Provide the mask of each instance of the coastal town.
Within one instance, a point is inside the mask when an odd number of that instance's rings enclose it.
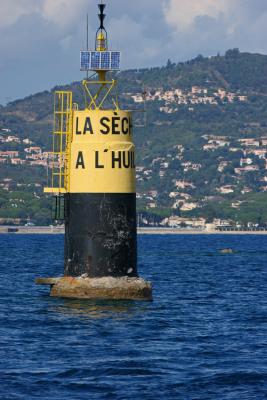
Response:
[[[170,147],[167,152],[156,157],[149,157],[138,163],[136,167],[137,191],[137,201],[148,214],[153,214],[164,205],[171,210],[170,215],[161,219],[149,218],[142,213],[138,215],[140,226],[162,226],[179,228],[184,227],[202,229],[212,222],[200,216],[193,216],[192,212],[202,209],[209,202],[224,198],[229,200],[233,194],[240,194],[241,198],[231,201],[231,208],[238,210],[242,204],[242,197],[254,191],[256,182],[258,192],[267,192],[267,131],[258,136],[248,133],[240,139],[226,133],[222,135],[208,133],[201,135],[197,149],[179,142],[178,136],[175,145]],[[7,126],[1,126],[0,131],[0,164],[7,167],[18,166],[22,168],[39,168],[41,176],[48,176],[50,169],[59,167],[60,163],[59,159],[30,138],[21,137]],[[187,106],[189,111],[193,112],[197,106],[209,104],[215,107],[222,103],[232,104],[236,102],[243,103],[248,101],[247,96],[239,92],[228,91],[221,88],[211,91],[204,87],[193,86],[190,90],[175,89],[167,91],[161,90],[147,91],[145,97],[147,102],[154,102],[160,113],[175,113],[180,106]],[[39,181],[33,181],[29,183],[22,183],[6,175],[0,182],[0,189],[9,192],[34,188],[34,195],[37,200],[42,195],[42,186]],[[203,176],[206,170],[205,159],[213,157],[219,184],[214,187],[207,188],[203,195],[199,195],[199,176]],[[216,218],[213,222],[215,229],[239,228],[239,221],[227,220]],[[134,103],[144,102],[144,93],[127,93]],[[258,127],[256,122],[246,129],[251,132]],[[199,153],[197,159],[191,155],[192,151]],[[3,217],[0,223],[11,222]],[[11,202],[16,209],[18,201]],[[253,223],[250,228],[257,228],[257,224]],[[228,176],[225,180],[225,171],[228,171]],[[208,186],[208,181],[204,181],[204,185]],[[15,224],[20,222],[14,219]],[[249,179],[253,175],[253,180]]]
[[[2,128],[0,132],[0,149],[4,145],[5,147],[12,146],[12,150],[1,150],[0,153],[0,164],[22,165],[37,166],[52,168],[54,164],[54,156],[49,152],[43,151],[41,147],[37,146],[28,138],[22,140],[17,136],[13,135],[9,128]]]
[[[163,113],[170,114],[177,112],[180,105],[189,105],[189,111],[194,111],[194,106],[203,105],[218,105],[222,103],[244,102],[248,100],[247,96],[240,93],[236,93],[220,88],[214,91],[204,87],[194,86],[190,90],[186,90],[178,88],[171,90],[162,90],[162,89],[150,91],[146,91],[143,93],[131,94],[133,93],[126,93],[125,95],[131,98],[136,103],[143,103],[145,99],[148,102],[162,102],[165,104],[159,107],[159,111]]]

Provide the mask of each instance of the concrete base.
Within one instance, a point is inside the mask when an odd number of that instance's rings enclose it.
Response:
[[[79,299],[100,299],[123,300],[139,300],[148,301],[152,300],[152,286],[150,282],[147,282],[141,278],[133,278],[125,277],[119,278],[107,277],[101,278],[75,277],[62,277],[60,278],[39,278],[34,282],[38,285],[50,285],[50,296],[55,297]]]

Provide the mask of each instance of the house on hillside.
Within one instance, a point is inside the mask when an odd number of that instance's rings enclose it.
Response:
[[[0,158],[18,158],[19,152],[17,151],[0,151]]]
[[[231,185],[227,185],[220,187],[216,189],[219,193],[224,194],[229,194],[234,192],[235,188],[235,186]]]

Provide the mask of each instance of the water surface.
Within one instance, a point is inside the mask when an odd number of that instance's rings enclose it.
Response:
[[[259,400],[267,398],[267,292],[266,288],[267,262],[267,236],[214,236],[185,235],[139,236],[139,273],[154,283],[154,299],[153,303],[61,300],[49,298],[48,288],[35,286],[34,281],[35,276],[59,276],[63,270],[63,236],[26,236],[0,235],[0,400],[26,399],[57,400],[113,399],[120,400],[136,399],[226,400]],[[231,247],[235,250],[234,254],[222,255],[218,250]]]

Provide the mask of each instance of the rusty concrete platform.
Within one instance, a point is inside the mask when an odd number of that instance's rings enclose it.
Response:
[[[99,299],[122,300],[131,300],[152,301],[152,286],[150,282],[148,282],[141,278],[131,278],[127,277],[117,278],[110,277],[98,278],[90,278],[81,276],[83,277],[70,277],[48,278],[37,278],[34,282],[38,285],[46,285],[50,286],[50,296],[54,297],[80,299]]]

